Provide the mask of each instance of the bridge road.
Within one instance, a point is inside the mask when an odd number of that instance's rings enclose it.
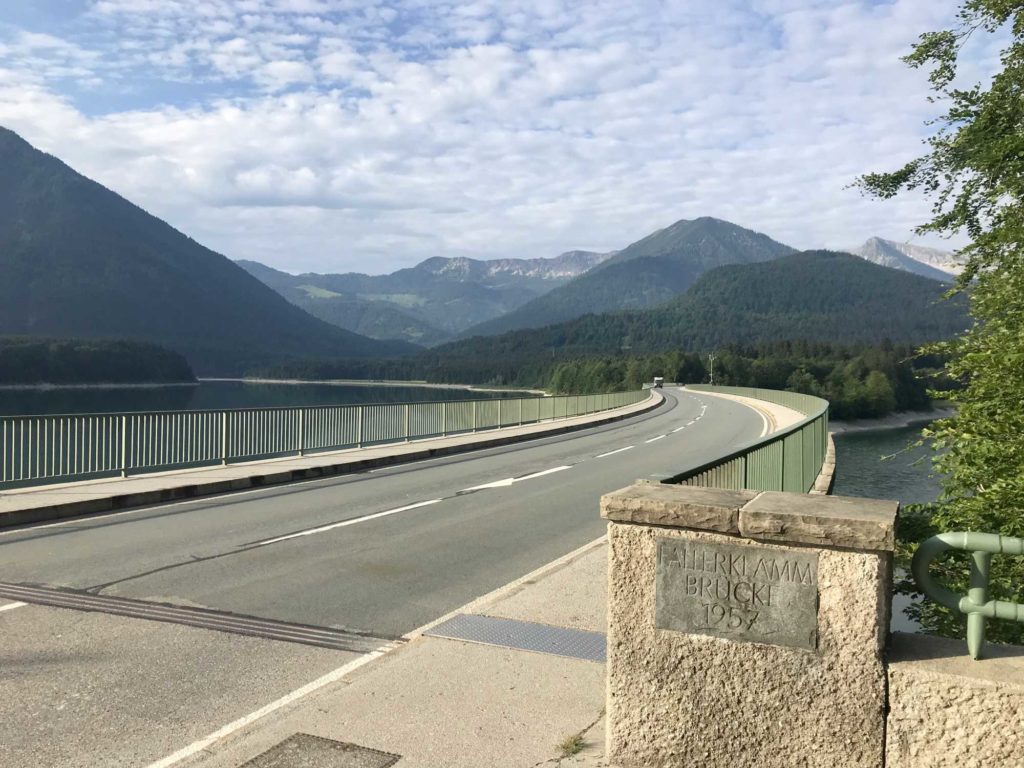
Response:
[[[605,527],[597,512],[599,496],[642,477],[661,478],[700,464],[765,431],[764,417],[744,405],[698,393],[665,390],[666,404],[647,415],[575,433],[372,471],[0,532],[0,583],[59,587],[86,601],[97,595],[175,604],[315,626],[345,628],[384,638],[396,638],[602,535]],[[345,650],[319,648],[108,615],[100,604],[95,614],[35,605],[9,608],[0,601],[0,765],[147,765],[366,652],[358,643]]]

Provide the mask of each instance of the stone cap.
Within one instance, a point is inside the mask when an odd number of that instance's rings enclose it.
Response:
[[[735,534],[739,533],[739,513],[742,506],[756,497],[757,492],[683,486],[655,483],[641,482],[605,495],[601,499],[600,507],[602,517],[612,521],[696,529]]]
[[[948,638],[898,632],[892,632],[888,657],[890,674],[899,673],[922,680],[928,678],[942,678],[948,687],[967,688],[973,682],[985,687],[1013,688],[1019,696],[1024,690],[1024,647],[989,643],[985,645],[984,656],[981,660],[973,660],[968,654],[965,642]]]
[[[790,543],[864,550],[893,551],[895,523],[899,507],[899,502],[859,498],[707,488],[665,484],[631,486],[603,496],[601,500],[601,516],[613,522],[643,524],[702,530],[738,535],[746,538],[777,543]]]
[[[740,534],[747,538],[777,542],[798,543],[859,549],[892,551],[894,547],[894,529],[900,502],[860,498],[773,492],[762,492],[740,510],[739,522]]]

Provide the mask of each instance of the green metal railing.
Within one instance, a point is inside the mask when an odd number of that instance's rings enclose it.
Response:
[[[969,655],[976,660],[980,658],[984,644],[986,620],[991,618],[1024,622],[1024,605],[1008,601],[988,599],[990,562],[993,554],[1024,555],[1024,539],[979,532],[951,532],[936,535],[921,543],[913,556],[911,568],[915,581],[925,595],[943,606],[967,616],[967,640]],[[957,595],[932,579],[929,569],[931,562],[939,555],[948,550],[958,550],[970,553],[970,582],[967,596]]]
[[[828,402],[820,398],[797,393],[756,388],[698,385],[687,385],[689,391],[728,394],[757,399],[791,408],[804,415],[804,419],[784,429],[746,444],[736,451],[664,481],[670,483],[706,487],[806,493],[812,489],[824,463],[828,442]]]
[[[585,395],[337,406],[25,416],[0,417],[0,489],[13,487],[222,464],[273,457],[313,453],[477,432],[569,418],[635,404],[651,396],[648,390]]]

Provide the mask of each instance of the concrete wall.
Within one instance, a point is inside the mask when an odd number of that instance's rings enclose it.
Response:
[[[636,485],[602,498],[602,513],[609,521],[608,753],[613,766],[764,766],[874,767],[883,765],[885,676],[883,657],[891,579],[892,528],[896,503],[659,485]],[[789,562],[811,557],[817,566],[813,585],[791,601],[756,608],[725,598],[722,611],[735,608],[736,618],[754,616],[748,629],[690,630],[664,628],[666,577],[659,577],[659,542],[679,542],[696,552],[727,548],[736,563]],[[748,575],[733,579],[734,594],[747,601],[753,565],[733,565]],[[787,624],[811,627],[812,641],[799,632],[787,637]],[[758,635],[758,625],[776,614],[779,621]],[[695,608],[716,603],[707,584],[708,599]],[[688,602],[673,607],[685,612]]]
[[[1021,768],[1024,764],[1024,648],[987,644],[983,661],[970,660],[963,641],[897,633],[890,638],[892,547],[897,503],[821,496],[638,484],[603,497],[602,513],[609,521],[609,571],[607,703],[607,757],[613,767],[670,766],[785,768]],[[786,584],[786,569],[801,576],[799,584]],[[763,562],[783,569],[770,578]]]
[[[1024,761],[1024,647],[985,645],[985,658],[977,662],[968,657],[964,641],[894,633],[888,660],[889,712],[886,736],[886,768],[1020,768]]]

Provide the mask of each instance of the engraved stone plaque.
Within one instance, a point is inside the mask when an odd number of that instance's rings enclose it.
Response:
[[[659,538],[657,544],[655,627],[661,629],[812,650],[817,648],[818,577],[818,553],[810,551],[724,544],[673,538]]]

